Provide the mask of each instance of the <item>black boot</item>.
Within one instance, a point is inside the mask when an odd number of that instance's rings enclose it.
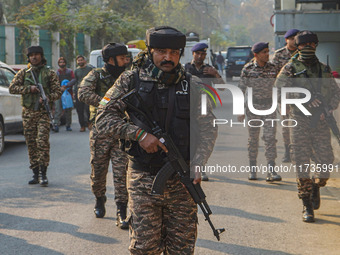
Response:
[[[282,160],[282,162],[287,163],[287,162],[291,162],[290,154],[289,145],[290,144],[286,145],[285,143],[285,151],[284,156]]]
[[[105,204],[107,199],[105,195],[101,197],[96,197],[96,202],[94,210],[94,212],[96,216],[96,218],[102,218],[104,217],[106,212],[105,208]]]
[[[251,160],[249,166],[250,164],[250,171],[248,176],[248,180],[257,180],[256,167],[256,160],[252,161],[254,160]]]
[[[314,216],[313,205],[311,200],[310,197],[306,197],[302,199],[303,201],[303,221],[306,222],[314,222]]]
[[[36,167],[32,169],[34,176],[33,174],[32,179],[27,183],[30,184],[38,184],[39,182],[39,167]]]
[[[276,173],[274,169],[275,167],[275,162],[273,161],[269,161],[268,164],[268,171],[266,180],[267,182],[280,181],[282,180],[281,176]]]
[[[127,213],[126,215],[127,208],[127,205],[124,203],[117,202],[117,214],[116,225],[122,229],[128,229],[129,227],[128,222],[126,220]]]
[[[312,194],[311,197],[314,210],[315,210],[319,209],[320,205],[320,188],[318,184],[316,184],[313,182]]]
[[[47,166],[40,166],[40,182],[39,182],[41,186],[46,187],[48,186],[48,180],[46,174],[47,170]]]

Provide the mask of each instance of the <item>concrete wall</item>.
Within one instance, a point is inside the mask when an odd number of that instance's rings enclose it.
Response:
[[[5,32],[6,38],[5,42],[6,46],[6,63],[10,65],[16,64],[15,63],[15,47],[12,46],[15,45],[15,26],[13,25],[8,25],[6,26],[5,27]]]
[[[285,43],[283,36],[288,29],[295,28],[301,30],[309,30],[317,33],[319,40],[319,45],[317,51],[317,55],[322,62],[326,63],[327,54],[330,56],[329,63],[333,70],[340,69],[340,11],[330,10],[304,10],[300,11],[296,10],[275,10],[274,25],[274,31],[276,35],[275,40],[275,49],[282,47]]]
[[[15,52],[15,24],[6,24],[5,27],[5,37],[6,35],[5,43],[6,59],[6,63],[10,65],[20,64],[22,63],[16,63]],[[60,49],[59,45],[60,37],[59,32],[54,32],[52,35],[53,40],[52,43],[52,61],[51,59],[53,69],[57,69],[58,68],[57,63],[57,61],[60,56]],[[33,30],[33,34],[31,42],[31,45],[38,45],[39,43],[39,27],[34,25]],[[89,57],[91,46],[91,40],[90,36],[86,35],[85,34],[84,39],[85,47],[87,55],[86,57]],[[75,66],[74,62],[71,66]]]

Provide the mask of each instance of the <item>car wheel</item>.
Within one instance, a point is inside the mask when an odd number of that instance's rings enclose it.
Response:
[[[2,122],[0,120],[0,156],[3,152],[5,147],[4,132],[4,127]]]

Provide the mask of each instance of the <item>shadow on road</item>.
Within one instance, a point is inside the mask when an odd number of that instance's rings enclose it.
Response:
[[[89,189],[89,185],[85,185],[81,183],[77,185],[74,181],[59,179],[54,179],[50,178],[50,183],[48,188],[42,187],[39,185],[29,185],[25,184],[19,185],[11,181],[7,183],[2,183],[6,185],[6,190],[3,190],[0,197],[1,199],[0,205],[5,206],[9,208],[35,208],[48,207],[55,206],[58,202],[69,203],[71,205],[75,203],[80,204],[88,204],[89,200],[94,199]],[[86,177],[79,177],[79,179],[83,178],[87,178],[87,174]]]
[[[218,206],[211,205],[210,207],[214,214],[215,215],[227,215],[234,216],[247,219],[264,222],[282,223],[286,221],[279,218],[262,215],[248,212],[243,210],[234,208]]]
[[[0,233],[0,238],[1,254],[6,255],[13,254],[33,254],[28,252],[29,251],[34,251],[34,254],[41,254],[58,255],[62,255],[63,253],[58,252],[38,245],[34,245],[29,243],[25,240],[18,238],[6,235],[4,235]]]
[[[224,176],[220,175],[211,174],[213,175],[208,175],[211,182],[223,182],[227,183],[244,185],[262,188],[275,189],[285,190],[292,191],[297,191],[297,189],[296,182],[290,181],[283,179],[283,181],[269,183],[271,182],[266,182],[264,178],[259,177],[258,180],[254,181],[250,181],[246,179],[247,177],[247,173],[245,173],[245,179],[239,179],[241,178],[234,179],[228,178],[227,174],[223,175]]]
[[[220,242],[202,239],[198,239],[196,246],[204,248],[211,250],[222,252],[226,254],[233,255],[245,255],[243,254],[252,255],[293,255],[293,254],[285,252],[274,250],[263,249],[259,248],[243,246],[239,245]]]
[[[0,213],[1,224],[1,228],[3,229],[18,230],[22,231],[45,232],[52,232],[68,234],[81,239],[97,243],[112,244],[117,243],[117,240],[109,237],[97,235],[95,234],[78,232],[79,227],[75,225],[70,224],[51,220],[39,219],[18,216],[5,213]]]

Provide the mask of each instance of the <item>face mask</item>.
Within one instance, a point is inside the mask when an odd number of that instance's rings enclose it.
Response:
[[[316,53],[316,49],[310,46],[305,46],[303,49],[299,50],[299,59],[305,61],[312,60],[316,58],[315,51]]]
[[[118,78],[122,72],[123,73],[125,70],[125,66],[119,67],[121,66],[116,66],[106,63],[105,66],[106,69],[113,77]]]
[[[66,64],[60,64],[59,67],[61,68],[65,68],[66,66]]]

